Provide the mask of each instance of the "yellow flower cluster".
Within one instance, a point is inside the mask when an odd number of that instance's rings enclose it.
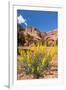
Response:
[[[20,57],[20,61],[24,59],[28,61],[29,62],[31,62],[32,56],[33,55],[34,56],[38,53],[40,53],[44,55],[43,63],[46,59],[44,58],[48,58],[49,55],[51,58],[55,56],[53,55],[55,55],[57,51],[57,47],[56,46],[52,47],[47,48],[49,47],[42,45],[40,45],[38,44],[37,46],[35,45],[32,46],[31,51],[30,50],[26,50],[26,51],[22,49],[19,49]]]
[[[55,54],[56,56],[57,51],[57,47],[55,46],[56,47],[51,47],[49,51],[49,55],[52,59],[54,56]]]
[[[33,45],[34,46],[30,49],[32,49],[34,54],[41,52],[41,53],[46,54],[47,52],[47,47],[42,45],[40,45],[38,44],[37,46]]]
[[[38,45],[33,45],[30,50],[26,50],[26,51],[24,49],[20,49],[18,50],[20,54],[20,55],[19,55],[20,57],[18,58],[18,61],[20,61],[21,63],[25,61],[26,65],[24,64],[26,68],[25,69],[28,69],[24,71],[31,71],[32,73],[36,73],[36,72],[39,73],[40,70],[42,70],[41,68],[43,68],[43,67],[47,67],[49,63],[53,59],[54,55],[56,55],[57,52],[57,47],[55,46],[54,47],[48,47],[43,45],[40,45],[38,44]],[[44,70],[44,69],[43,69]],[[37,71],[36,71],[37,70]],[[41,72],[42,72],[42,71]]]

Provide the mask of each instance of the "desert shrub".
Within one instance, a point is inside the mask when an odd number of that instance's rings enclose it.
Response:
[[[22,57],[17,60],[20,62],[21,62],[24,69],[24,72],[27,74],[33,74],[34,78],[38,78],[44,75],[45,74],[44,71],[48,69],[49,69],[50,63],[52,59],[56,53],[57,47],[53,47],[47,48],[48,47],[41,45],[43,44],[37,44],[37,46],[35,45],[32,46],[31,50],[27,50],[26,53],[24,50],[20,50],[19,48],[20,57]]]

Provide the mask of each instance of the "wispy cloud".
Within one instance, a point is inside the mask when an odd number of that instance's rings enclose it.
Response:
[[[26,19],[21,15],[17,17],[17,21],[19,24],[23,24],[22,23],[26,25],[27,27]]]

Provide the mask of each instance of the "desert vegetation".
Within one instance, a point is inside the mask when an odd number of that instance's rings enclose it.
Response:
[[[29,76],[28,79],[32,79],[36,78],[34,79],[40,78],[44,78],[47,72],[51,73],[50,72],[51,64],[53,59],[56,57],[57,51],[57,46],[51,47],[49,47],[41,45],[38,44],[36,47],[34,44],[30,50],[26,50],[26,51],[23,49],[18,49],[19,56],[17,61],[19,65],[18,65],[17,69],[18,73],[19,76],[19,73],[22,73],[23,77],[19,78],[19,77],[18,75],[18,79],[24,79],[28,76]],[[32,77],[30,77],[31,74]]]
[[[35,27],[35,29],[33,28],[27,29],[27,32],[23,27],[23,30],[21,29],[20,28],[17,32],[17,44],[18,42],[17,47],[17,78],[18,80],[29,79],[33,79],[48,78],[57,78],[57,55],[58,53],[57,54],[58,42],[57,35],[55,31],[50,33],[50,35],[49,33],[48,36],[46,32],[41,35],[41,31],[40,33]],[[53,38],[54,37],[55,37],[55,41]],[[51,36],[53,35],[53,37]]]

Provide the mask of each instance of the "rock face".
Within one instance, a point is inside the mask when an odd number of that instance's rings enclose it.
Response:
[[[51,39],[56,40],[58,38],[57,35],[57,30],[53,30],[52,32],[47,32],[47,37],[49,37]]]
[[[22,44],[22,45],[29,46],[38,41],[46,42],[48,45],[53,45],[55,40],[56,42],[58,37],[57,36],[57,30],[56,29],[52,31],[48,32],[40,32],[37,28],[33,27],[29,27],[27,28],[23,29],[25,28],[18,30],[17,31],[17,37],[19,42],[18,43],[21,43],[22,40]],[[21,45],[21,44],[20,44],[20,45]]]
[[[40,40],[41,39],[40,36],[41,33],[40,32],[37,28],[31,27],[27,28],[26,27],[24,34],[28,34],[36,39]]]

